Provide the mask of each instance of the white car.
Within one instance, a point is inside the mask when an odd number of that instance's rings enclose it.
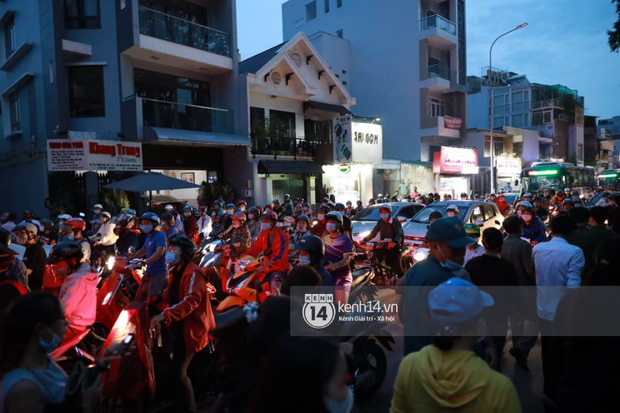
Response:
[[[352,224],[352,232],[353,240],[359,242],[371,232],[380,218],[379,211],[380,204],[375,204],[364,209],[351,218]],[[416,213],[425,208],[423,204],[412,202],[394,202],[389,204],[392,208],[392,217],[396,218],[403,224],[416,215]]]

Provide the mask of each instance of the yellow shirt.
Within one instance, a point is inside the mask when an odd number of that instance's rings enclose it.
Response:
[[[521,413],[521,406],[514,385],[507,377],[493,370],[471,351],[459,350],[442,351],[430,344],[418,352],[409,354],[402,361],[396,378],[390,413],[430,412]]]

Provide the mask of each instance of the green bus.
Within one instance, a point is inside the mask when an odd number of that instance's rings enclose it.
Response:
[[[572,163],[560,162],[550,162],[546,163],[540,163],[528,168],[524,168],[521,173],[522,185],[522,192],[528,192],[535,193],[543,189],[563,190],[566,188],[573,190],[579,190],[582,194],[585,187],[594,187],[596,184],[594,168],[576,166]]]
[[[613,169],[609,170],[604,170],[598,173],[597,176],[598,186],[605,187],[608,189],[618,189],[620,182],[620,170]]]

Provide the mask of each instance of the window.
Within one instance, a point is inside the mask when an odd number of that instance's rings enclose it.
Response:
[[[343,1],[341,0],[336,0],[336,4],[337,8],[343,7],[342,6]]]
[[[10,118],[11,132],[21,131],[20,102],[18,92],[15,92],[9,96]]]
[[[14,19],[11,17],[6,23],[4,29],[5,44],[6,58],[8,58],[17,48],[16,43],[15,32]]]
[[[584,157],[584,151],[583,144],[578,144],[577,154],[577,158],[579,161],[583,161]]]
[[[484,221],[484,218],[481,207],[480,206],[476,206],[472,211],[470,221],[471,223],[475,223],[477,221]]]
[[[65,0],[65,29],[97,29],[101,27],[100,20],[100,11],[99,0]]]
[[[307,4],[306,5],[306,21],[309,21],[314,19],[317,17],[317,13],[316,0],[315,0]]]
[[[485,216],[485,220],[489,220],[494,217],[496,216],[495,210],[493,206],[491,205],[483,205],[484,212]]]
[[[250,122],[252,133],[256,132],[261,131],[265,128],[265,109],[256,107],[250,107]]]
[[[495,149],[494,152],[494,156],[501,156],[504,152],[504,144],[500,137],[498,138],[494,136],[494,140],[493,145]],[[485,137],[484,157],[489,157],[490,155],[489,146],[490,148],[490,137]]]
[[[343,38],[343,29],[340,29],[336,31],[336,36],[340,38]]]
[[[325,13],[329,13],[330,9],[330,0],[324,0]]]
[[[103,72],[103,66],[76,66],[68,68],[70,117],[105,117],[105,102]]]
[[[270,132],[274,133],[278,137],[285,137],[294,138],[296,135],[295,117],[295,113],[273,110],[269,110],[269,120]]]
[[[428,117],[435,118],[433,117],[444,116],[445,110],[445,102],[442,100],[430,97],[428,99]]]

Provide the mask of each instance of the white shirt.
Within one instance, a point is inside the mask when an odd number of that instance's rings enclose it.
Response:
[[[535,263],[536,271],[537,295],[537,310],[538,316],[546,320],[553,321],[559,302],[566,293],[568,288],[579,288],[581,284],[581,274],[585,264],[584,254],[579,247],[569,244],[564,238],[554,237],[548,242],[539,243],[534,247],[532,252]]]
[[[185,232],[183,223],[179,217],[174,223],[173,225],[179,232],[179,234],[184,234]]]
[[[479,244],[475,243],[471,249],[466,247],[464,263],[463,264],[464,267],[466,265],[468,261],[476,257],[481,256],[485,253],[485,248]]]
[[[0,226],[0,228],[7,230],[8,232],[12,232],[16,225],[13,221],[9,221],[4,224]]]
[[[114,244],[118,238],[114,231],[116,224],[109,220],[99,228],[97,234],[93,239],[99,239],[101,244],[105,246],[110,246]]]
[[[198,232],[203,234],[204,237],[207,237],[209,233],[210,234],[212,230],[212,227],[211,218],[207,215],[203,217],[202,216],[197,220],[197,224]]]

